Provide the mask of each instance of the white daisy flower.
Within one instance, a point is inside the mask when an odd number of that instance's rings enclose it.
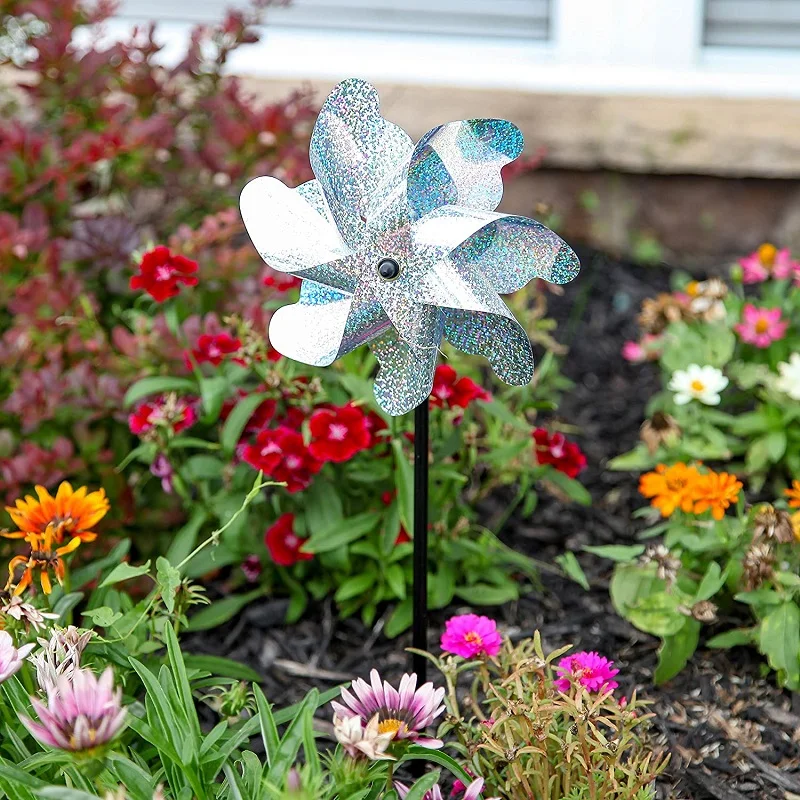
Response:
[[[780,375],[775,384],[777,389],[786,394],[793,400],[800,400],[800,353],[795,352],[791,354],[788,362],[779,362],[778,369]]]
[[[695,399],[706,405],[718,405],[720,401],[720,392],[727,387],[729,382],[719,369],[708,365],[702,366],[695,364],[690,364],[686,370],[676,370],[672,376],[668,388],[675,393],[674,400],[677,405],[684,405]]]

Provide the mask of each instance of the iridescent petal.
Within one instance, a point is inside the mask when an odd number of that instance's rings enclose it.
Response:
[[[443,205],[461,205],[476,209],[492,211],[498,206],[504,190],[500,171],[503,166],[516,158],[522,152],[523,138],[518,128],[508,121],[493,119],[475,119],[450,123],[434,128],[423,137],[414,149],[409,166],[407,195],[412,218],[416,219]]]
[[[381,336],[371,341],[370,346],[380,366],[374,385],[374,394],[379,405],[389,414],[395,416],[407,413],[426,400],[432,390],[438,351],[435,347],[420,350],[416,350],[400,339],[395,329],[390,329]],[[441,338],[441,331],[435,340],[438,344]]]
[[[501,216],[478,231],[451,252],[450,259],[456,263],[467,263],[483,274],[498,293],[505,294],[519,290],[534,278],[540,278],[552,283],[561,284],[571,281],[579,272],[580,264],[577,255],[561,238],[537,221],[522,216]]]
[[[378,92],[372,85],[360,79],[348,79],[336,86],[324,103],[315,125],[310,144],[311,166],[320,184],[344,240],[352,247],[356,247],[363,237],[366,222],[396,190],[405,177],[405,168],[414,145],[403,129],[381,118]]]
[[[272,346],[286,357],[315,366],[328,366],[338,357],[352,302],[352,295],[342,293],[310,281],[303,281],[299,302],[278,308],[270,321],[269,338]]]
[[[275,178],[261,177],[249,182],[241,192],[240,201],[241,214],[248,233],[263,260],[276,270],[314,279],[320,276],[324,264],[340,261],[352,253],[343,241],[328,209],[318,183],[312,180],[292,190]],[[355,276],[340,268],[327,276],[337,288],[353,290]]]

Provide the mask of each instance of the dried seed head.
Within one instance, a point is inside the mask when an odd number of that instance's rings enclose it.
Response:
[[[691,616],[699,622],[708,624],[716,621],[717,617],[717,607],[712,601],[701,601],[694,604],[691,608]]]
[[[680,299],[671,294],[661,293],[655,298],[648,298],[643,301],[638,319],[639,324],[643,331],[654,334],[659,334],[671,323],[692,317],[690,310]]]
[[[645,420],[640,429],[640,438],[651,454],[655,453],[662,444],[668,446],[676,443],[682,432],[680,427],[671,415],[659,411],[654,413],[650,419]]]
[[[670,553],[669,549],[663,544],[649,546],[640,559],[640,563],[644,565],[655,563],[657,566],[657,577],[667,582],[667,584],[673,584],[677,578],[677,573],[681,566],[681,561]]]
[[[794,539],[794,534],[791,515],[787,512],[775,509],[770,503],[760,506],[754,518],[754,535],[756,539],[766,538],[781,543],[791,543]]]
[[[745,587],[748,591],[752,591],[760,587],[764,581],[772,576],[775,559],[770,542],[754,543],[745,555],[743,562]]]

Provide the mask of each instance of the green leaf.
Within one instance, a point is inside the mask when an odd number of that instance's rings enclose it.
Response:
[[[406,599],[396,606],[387,621],[384,631],[385,635],[390,639],[395,637],[404,631],[411,625],[412,619],[412,602],[411,597],[407,597]]]
[[[578,481],[569,477],[555,468],[549,468],[546,474],[546,480],[554,484],[566,494],[573,501],[586,506],[590,506],[592,501],[591,496],[587,489]]]
[[[438,750],[433,750],[416,745],[412,745],[400,759],[400,763],[417,760],[421,760],[430,763],[436,764],[447,769],[466,786],[470,784],[474,778],[468,774],[460,764],[456,762],[453,758],[442,751]]]
[[[558,556],[554,559],[562,568],[568,577],[569,577],[581,586],[588,591],[590,588],[588,580],[574,553],[570,551],[568,551]]]
[[[648,451],[645,445],[640,444],[633,449],[612,459],[607,465],[608,469],[616,471],[635,472],[646,470],[652,468],[656,463],[654,456]]]
[[[519,598],[518,586],[510,581],[505,585],[499,586],[483,583],[477,583],[469,586],[456,589],[456,596],[469,603],[478,606],[501,605]]]
[[[141,379],[132,385],[126,393],[123,402],[124,407],[130,407],[138,401],[150,395],[170,392],[185,393],[196,393],[196,382],[187,378],[168,376],[153,376]]]
[[[82,612],[82,616],[90,618],[95,626],[104,628],[108,628],[123,617],[123,613],[117,612],[107,606],[97,608]]]
[[[778,671],[780,679],[790,687],[796,688],[800,679],[800,608],[792,601],[787,601],[774,609],[760,622],[759,649],[767,658],[771,667]]]
[[[129,551],[131,543],[130,539],[124,539],[112,548],[108,554],[82,567],[75,569],[71,576],[73,588],[78,589],[95,580],[107,569],[112,568],[121,563]]]
[[[708,600],[716,594],[725,585],[728,575],[728,568],[724,572],[717,562],[711,562],[708,567],[695,595],[694,602],[698,602]]]
[[[149,559],[145,564],[137,566],[129,564],[125,562],[118,564],[100,584],[100,588],[108,586],[147,574],[149,573],[151,563]]]
[[[683,627],[687,621],[688,617],[678,611],[681,602],[675,595],[664,592],[660,592],[643,598],[634,606],[628,609],[627,618],[634,626],[643,631],[659,637],[667,637],[676,635]]]
[[[225,398],[229,391],[229,381],[224,377],[219,374],[209,378],[202,378],[200,382],[200,393],[203,411],[203,423],[209,425],[217,421]]]
[[[404,451],[401,440],[396,439],[392,441],[395,464],[395,485],[397,489],[397,497],[401,523],[404,528],[409,532],[413,530],[413,510],[414,506],[413,491],[413,469]]]
[[[211,605],[204,608],[190,618],[187,630],[192,631],[207,630],[223,624],[228,621],[255,599],[263,595],[264,590],[259,588],[240,595],[231,595],[216,601]]]
[[[192,482],[197,482],[211,480],[216,480],[221,478],[225,465],[223,461],[214,456],[206,454],[198,454],[192,456],[186,460],[183,468],[183,472],[188,480]]]
[[[303,552],[319,554],[329,552],[364,536],[375,528],[381,520],[381,514],[377,512],[364,512],[364,513],[342,520],[330,529],[319,532],[314,532],[304,544],[302,548]]]
[[[713,637],[706,642],[707,647],[718,649],[725,649],[737,646],[748,645],[755,643],[756,639],[756,629],[735,629],[723,632]]]
[[[374,586],[376,575],[370,571],[352,576],[344,581],[339,587],[334,596],[335,600],[340,603],[353,598],[366,594],[370,588]]]
[[[680,672],[694,653],[698,643],[701,624],[695,620],[687,618],[686,623],[677,633],[664,639],[659,650],[659,661],[654,674],[654,682],[659,685],[669,680]]]
[[[440,771],[434,771],[425,775],[414,783],[407,793],[405,800],[423,800],[425,794],[431,790],[437,783],[440,776]]]
[[[207,672],[216,677],[224,677],[257,683],[262,680],[263,676],[248,666],[232,659],[216,656],[184,653],[184,660],[188,668],[203,672]]]
[[[663,591],[666,583],[656,577],[655,570],[651,567],[645,567],[634,563],[632,564],[621,564],[616,567],[610,585],[610,594],[614,607],[621,616],[628,618],[630,609],[641,599],[653,593]]]
[[[645,549],[645,545],[606,545],[604,546],[585,546],[581,549],[585,551],[616,562],[630,562],[642,555]]]
[[[168,612],[172,615],[175,605],[175,595],[180,585],[182,580],[180,571],[175,567],[163,556],[159,556],[156,562],[157,571],[156,578],[163,603]]]
[[[526,421],[512,412],[505,403],[494,398],[491,402],[481,403],[481,409],[487,414],[494,417],[502,422],[513,426],[529,435],[530,427]],[[541,366],[538,373],[541,374]]]
[[[229,456],[233,454],[245,427],[255,411],[270,395],[263,393],[256,393],[248,395],[240,400],[232,410],[226,420],[220,436],[220,442],[223,452]]]
[[[782,430],[777,431],[771,431],[766,438],[766,448],[769,459],[774,463],[778,463],[786,451],[787,443],[787,438],[786,433]]]

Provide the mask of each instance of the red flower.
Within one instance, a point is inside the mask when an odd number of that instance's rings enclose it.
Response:
[[[237,352],[241,347],[241,340],[225,332],[213,335],[203,334],[199,337],[197,345],[191,352],[197,364],[210,363],[215,366],[219,365],[226,356]],[[187,352],[185,359],[187,369],[192,369],[192,364]]]
[[[301,285],[301,280],[293,275],[274,270],[267,266],[264,271],[261,281],[265,287],[273,288],[278,292],[286,292],[292,289],[297,288]]]
[[[587,460],[577,444],[569,441],[560,433],[549,434],[544,428],[536,428],[531,436],[534,440],[534,451],[539,464],[550,464],[558,470],[571,478],[575,478],[587,465]]]
[[[387,441],[386,437],[378,435],[383,431],[389,429],[386,421],[378,414],[374,410],[369,410],[365,417],[365,423],[370,436],[370,441],[369,446],[372,447]]]
[[[273,561],[280,566],[291,566],[300,561],[313,559],[313,554],[305,553],[300,550],[305,540],[298,537],[294,531],[294,514],[287,513],[282,515],[265,533],[265,544]]]
[[[179,433],[195,424],[197,420],[197,412],[193,401],[172,396],[165,396],[150,402],[139,405],[129,416],[128,421],[131,432],[140,436],[146,434],[158,425],[171,427],[174,433]]]
[[[322,463],[316,460],[306,446],[300,433],[285,427],[271,429],[264,429],[259,432],[254,443],[245,445],[242,449],[242,459],[256,469],[260,470],[273,479],[287,484],[287,490],[291,493],[303,490],[310,484],[312,476],[321,470]]]
[[[491,401],[491,395],[468,377],[457,378],[457,373],[452,367],[446,364],[437,365],[430,401],[432,406],[444,408],[467,408],[473,400]]]
[[[350,459],[358,452],[369,447],[372,439],[366,416],[360,407],[351,404],[339,407],[319,408],[310,416],[310,428],[312,439],[309,448],[313,456],[321,461],[344,462]]]
[[[199,280],[194,274],[198,268],[198,263],[179,254],[174,254],[163,244],[144,254],[140,266],[140,274],[130,277],[130,289],[142,289],[152,296],[157,302],[163,302],[179,293],[179,282],[189,286],[196,286]]]

